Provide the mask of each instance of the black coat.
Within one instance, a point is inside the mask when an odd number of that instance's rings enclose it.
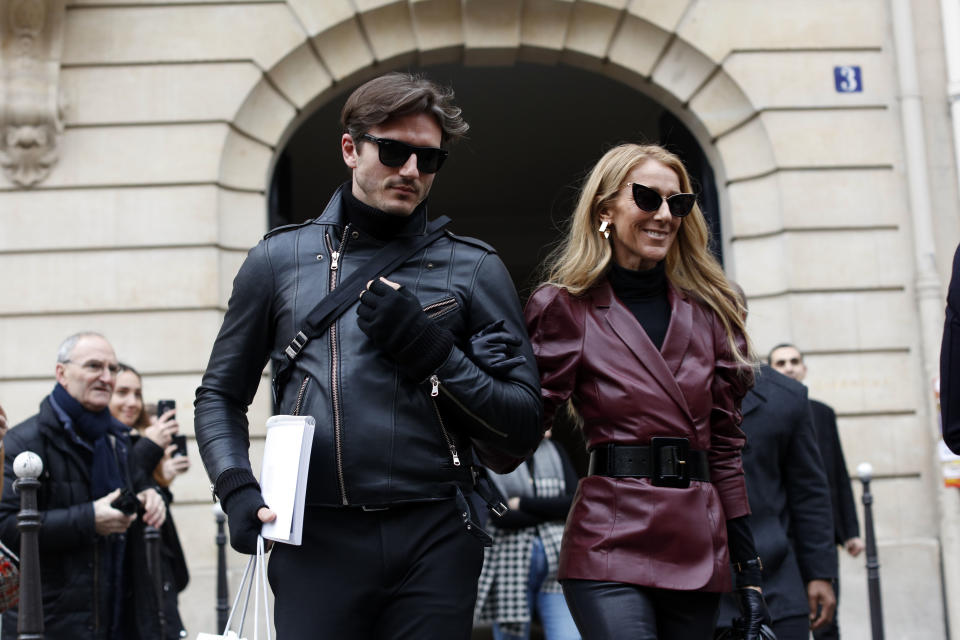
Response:
[[[96,534],[90,484],[91,453],[74,444],[67,435],[49,399],[45,398],[40,406],[40,412],[10,430],[5,437],[4,485],[0,509],[0,538],[11,549],[19,549],[19,532],[16,521],[20,506],[20,497],[14,490],[13,460],[23,451],[32,451],[41,457],[44,467],[39,479],[38,506],[41,516],[39,535],[40,567],[45,639],[52,640],[109,639],[109,621],[104,613],[109,607],[110,594],[102,590],[105,552],[107,539]],[[135,545],[126,544],[127,558],[124,562],[127,589],[134,593],[149,587],[144,566],[137,566],[132,554]],[[140,612],[137,628],[129,628],[126,638],[149,638],[138,630],[155,624],[155,618],[148,609]],[[3,613],[2,632],[4,638],[16,638],[17,612],[15,608]],[[137,526],[131,526],[126,535],[131,540],[143,531]],[[142,488],[128,479],[128,486],[135,491]]]
[[[773,620],[809,613],[805,584],[813,579],[833,579],[838,575],[829,492],[813,428],[806,387],[764,365],[754,387],[742,401],[743,420],[741,427],[748,437],[743,452],[743,461],[751,511],[750,522],[758,553],[763,565],[763,592]],[[719,619],[721,626],[739,614],[733,596],[724,595]]]
[[[941,425],[944,442],[955,453],[960,454],[960,245],[954,255],[951,280],[949,284],[940,357],[940,387]]]
[[[817,440],[830,491],[834,525],[834,542],[841,546],[846,540],[859,536],[859,527],[852,487],[839,437],[836,421],[836,416],[832,408],[821,402],[811,399],[810,403]]]

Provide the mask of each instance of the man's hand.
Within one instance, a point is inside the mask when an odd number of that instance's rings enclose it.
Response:
[[[369,283],[367,288],[361,294],[357,312],[357,324],[373,343],[392,357],[406,374],[417,383],[424,380],[439,367],[448,356],[453,345],[453,335],[441,327],[424,312],[418,299],[405,288],[384,278]]]
[[[844,549],[853,557],[855,557],[865,550],[865,542],[859,537],[852,537],[844,542]]]
[[[104,536],[115,533],[121,533],[125,532],[136,518],[135,514],[127,515],[110,505],[121,493],[121,489],[115,489],[114,491],[93,502],[95,521],[95,530],[98,535]]]
[[[830,580],[814,579],[807,584],[807,592],[810,615],[809,616],[811,629],[819,629],[828,624],[833,620],[836,608],[836,598]]]
[[[238,552],[250,555],[255,554],[257,537],[260,533],[263,523],[270,522],[276,519],[276,514],[266,506],[258,487],[248,486],[229,493],[226,503],[222,505],[227,516],[230,544]]]
[[[155,488],[147,488],[136,495],[144,507],[145,511],[142,518],[144,523],[159,529],[165,520],[166,514],[166,504],[161,494]]]

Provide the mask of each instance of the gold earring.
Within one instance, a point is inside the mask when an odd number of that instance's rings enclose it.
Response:
[[[598,231],[603,234],[605,239],[609,239],[610,232],[608,229],[609,222],[604,219],[601,223]]]

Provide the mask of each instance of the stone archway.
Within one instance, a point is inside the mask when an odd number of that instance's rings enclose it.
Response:
[[[369,78],[390,70],[444,63],[471,66],[508,66],[520,62],[571,66],[618,81],[662,105],[687,128],[706,155],[716,179],[726,268],[736,277],[737,260],[754,265],[755,255],[738,256],[732,241],[740,233],[772,232],[782,228],[773,149],[758,113],[726,69],[676,32],[683,12],[672,5],[641,14],[600,3],[535,0],[522,3],[511,0],[427,0],[360,3],[368,9],[313,16],[296,0],[287,0],[312,35],[264,73],[238,109],[224,145],[220,167],[221,194],[218,213],[224,250],[220,270],[220,285],[224,296],[243,256],[236,241],[238,225],[257,225],[264,230],[271,178],[280,150],[312,113]],[[766,272],[784,270],[781,258],[763,256]],[[762,222],[755,222],[755,204],[760,193]]]
[[[325,4],[324,10],[294,0],[288,3],[311,35],[261,76],[237,112],[222,151],[219,180],[224,187],[219,209],[220,229],[231,229],[240,210],[245,225],[254,219],[254,208],[262,221],[271,170],[278,151],[307,116],[338,93],[376,74],[413,64],[457,62],[467,65],[508,65],[518,61],[574,65],[619,81],[663,103],[692,132],[710,160],[717,177],[725,250],[740,233],[774,232],[781,229],[779,194],[769,183],[777,168],[771,143],[755,108],[723,65],[677,32],[684,7],[670,5],[649,9],[621,9],[618,2],[567,2],[560,0],[540,0],[521,3],[510,0],[447,0],[364,2],[356,12],[344,2]],[[760,191],[764,214],[760,223],[752,216],[738,217],[742,202],[755,201]],[[736,274],[737,252],[724,251],[732,257],[727,268]]]

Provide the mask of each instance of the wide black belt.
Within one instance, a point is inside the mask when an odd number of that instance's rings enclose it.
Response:
[[[689,449],[689,439],[683,438],[653,437],[649,446],[642,446],[609,444],[591,449],[589,463],[588,474],[612,477],[649,477],[653,485],[680,488],[687,488],[691,480],[710,482],[709,462],[706,451]]]

